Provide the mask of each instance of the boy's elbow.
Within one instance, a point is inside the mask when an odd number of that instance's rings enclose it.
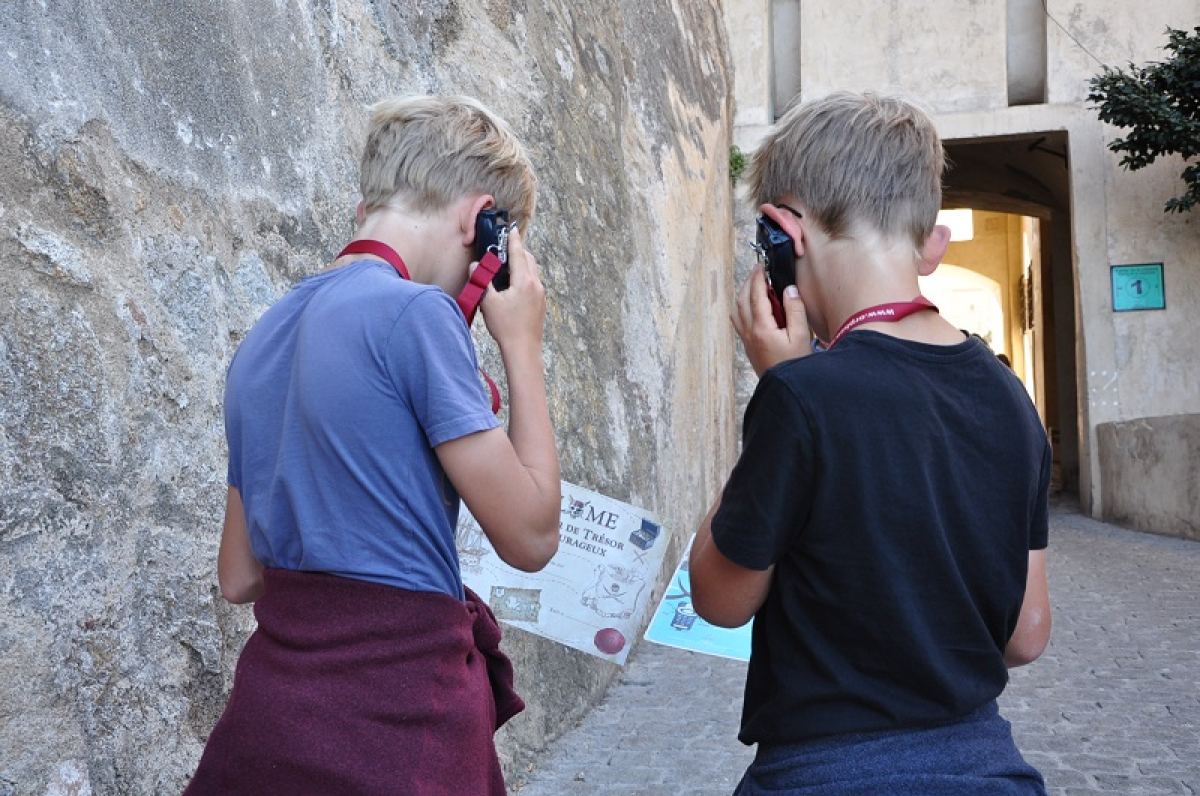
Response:
[[[514,568],[527,573],[537,573],[546,567],[557,551],[558,544],[556,539],[550,543],[538,545],[524,552],[517,560],[507,562]]]
[[[505,559],[505,563],[517,570],[529,573],[537,573],[546,567],[557,551],[557,539],[553,543],[532,546],[518,554]]]
[[[1048,645],[1052,624],[1050,613],[1039,614],[1025,626],[1018,629],[1005,647],[1004,654],[1005,665],[1009,668],[1015,668],[1032,663],[1042,655]]]
[[[728,628],[737,626],[730,624],[728,618],[724,616],[722,612],[715,609],[697,598],[693,592],[692,599],[692,608],[699,617],[705,622],[716,627]]]
[[[523,542],[518,549],[510,551],[507,556],[501,555],[502,559],[509,565],[518,570],[531,573],[541,571],[557,553],[559,542],[557,511],[550,521],[538,523],[535,529],[527,529]]]
[[[718,601],[712,601],[704,599],[693,589],[692,598],[692,607],[698,616],[710,625],[723,628],[737,628],[743,626],[753,618],[753,613],[747,615],[742,612],[730,610],[731,606]]]
[[[255,578],[218,577],[221,595],[228,602],[234,604],[245,604],[253,602],[263,595],[263,582],[261,577]]]
[[[762,571],[745,569],[725,558],[708,537],[697,547],[693,547],[689,562],[692,609],[708,624],[724,628],[739,628],[752,619],[764,602],[771,582],[773,567]]]
[[[1004,654],[1005,667],[1012,669],[1027,665],[1037,660],[1045,649],[1046,643],[1036,646],[1023,644],[1014,646],[1011,642],[1006,648]]]

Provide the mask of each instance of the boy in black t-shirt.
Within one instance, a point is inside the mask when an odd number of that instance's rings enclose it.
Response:
[[[700,526],[689,563],[695,610],[708,621],[725,627],[755,620],[740,739],[759,749],[737,792],[1044,793],[1041,776],[1022,759],[994,702],[1007,683],[1007,668],[1032,662],[1047,645],[1051,619],[1045,571],[1051,446],[1021,382],[979,341],[962,334],[919,294],[918,277],[935,269],[949,244],[949,230],[936,225],[945,155],[931,120],[908,103],[888,97],[842,93],[794,107],[776,124],[750,162],[749,189],[760,210],[793,241],[796,284],[782,292],[784,327],[775,322],[762,269],[756,269],[739,294],[732,321],[761,380],[745,415],[743,453],[721,496]],[[812,356],[812,337],[826,350]]]

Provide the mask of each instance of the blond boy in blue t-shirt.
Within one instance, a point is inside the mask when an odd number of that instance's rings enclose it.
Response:
[[[536,184],[529,158],[508,125],[476,101],[465,97],[413,96],[383,101],[373,108],[361,165],[357,235],[325,271],[300,282],[250,329],[229,367],[226,396],[226,429],[230,452],[227,506],[218,559],[221,594],[232,603],[254,602],[259,627],[244,648],[229,703],[210,739],[188,794],[285,792],[504,793],[492,734],[523,705],[511,690],[512,668],[498,648],[499,629],[485,604],[463,586],[454,542],[460,495],[504,562],[531,572],[544,567],[558,547],[559,467],[543,377],[544,288],[519,230],[533,217]],[[500,428],[480,379],[468,321],[480,291],[464,287],[477,271],[475,247],[479,214],[502,207],[516,225],[508,241],[509,286],[488,288],[478,309],[500,349],[508,385],[509,429]]]

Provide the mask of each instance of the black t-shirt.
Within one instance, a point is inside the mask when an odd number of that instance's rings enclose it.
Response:
[[[1047,495],[1052,460],[1048,438],[1022,383],[974,338],[954,346],[932,346],[859,329],[829,351],[782,364],[765,372],[745,413],[743,453],[728,482],[711,530],[718,550],[736,564],[758,571],[776,565],[768,596],[755,617],[741,731],[742,742],[792,742],[826,735],[921,726],[954,720],[998,696],[1008,681],[1002,652],[1016,625],[1024,595],[1029,551],[1047,546]]]

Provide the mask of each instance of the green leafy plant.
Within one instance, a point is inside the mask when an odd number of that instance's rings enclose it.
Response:
[[[1130,63],[1127,71],[1107,67],[1090,81],[1088,101],[1097,105],[1100,120],[1131,131],[1111,142],[1108,149],[1123,154],[1119,164],[1132,172],[1150,165],[1160,156],[1178,154],[1188,161],[1200,156],[1200,26],[1189,32],[1167,28],[1168,41],[1164,49],[1171,54],[1166,60],[1139,66]],[[1185,212],[1200,202],[1200,163],[1189,163],[1181,174],[1187,191],[1165,203],[1164,212]]]
[[[730,172],[730,179],[735,186],[745,170],[746,164],[746,160],[745,156],[737,145],[733,145],[730,150],[730,162],[729,166]]]

